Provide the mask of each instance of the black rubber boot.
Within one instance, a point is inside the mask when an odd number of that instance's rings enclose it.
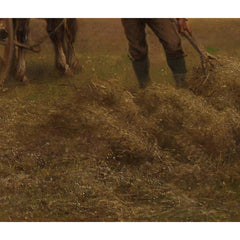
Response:
[[[149,84],[151,80],[149,74],[149,60],[147,56],[145,59],[138,61],[134,61],[132,62],[133,68],[139,83],[139,87],[142,88],[146,88],[148,84]]]
[[[167,56],[167,61],[169,66],[172,71],[174,79],[176,84],[176,88],[182,88],[186,87],[186,68],[185,61],[184,57],[174,59],[172,58],[168,58]]]

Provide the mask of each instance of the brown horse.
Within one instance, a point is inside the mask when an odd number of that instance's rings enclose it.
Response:
[[[72,71],[79,71],[81,68],[75,54],[74,47],[73,47],[76,35],[77,29],[77,24],[76,19],[59,19],[61,18],[55,19],[50,18],[46,19],[47,25],[47,31],[54,45],[55,53],[55,61],[57,69],[61,72],[68,75],[72,74]],[[29,29],[30,19],[14,19],[13,21],[15,34],[18,42],[22,44],[28,44]],[[17,57],[16,72],[16,78],[23,82],[28,82],[26,74],[25,49],[21,47],[18,47]]]

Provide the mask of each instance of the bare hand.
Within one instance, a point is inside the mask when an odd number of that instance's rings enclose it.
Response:
[[[189,34],[190,35],[192,35],[192,31],[191,28],[188,23],[186,19],[182,18],[178,18],[180,19],[177,19],[178,25],[178,27],[179,33],[183,34],[186,30]]]

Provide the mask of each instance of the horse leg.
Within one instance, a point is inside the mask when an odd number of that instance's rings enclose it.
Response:
[[[17,66],[18,58],[17,53],[18,55],[17,48],[18,47],[14,46],[14,49],[12,61],[11,72],[12,74],[16,74]],[[16,33],[17,23],[18,19],[17,18],[13,18],[13,25],[14,37],[14,41],[16,38]]]
[[[65,28],[67,41],[66,45],[67,61],[70,67],[74,72],[78,72],[82,70],[82,66],[80,65],[79,61],[76,56],[74,48],[74,44],[76,36],[77,30],[77,20],[73,18],[70,18],[66,20],[66,30]]]
[[[28,42],[29,29],[29,25],[30,19],[16,19],[15,28],[16,26],[16,33],[17,41],[23,44],[27,44]],[[25,53],[25,49],[18,47],[17,62],[16,75],[16,79],[24,83],[27,83],[28,81],[27,77],[26,76],[26,68]]]
[[[47,19],[47,30],[52,41],[54,45],[55,53],[55,58],[56,68],[61,72],[68,75],[72,75],[71,74],[70,66],[68,65],[66,56],[64,50],[64,25],[63,25],[55,32],[56,26],[57,28],[63,19]]]

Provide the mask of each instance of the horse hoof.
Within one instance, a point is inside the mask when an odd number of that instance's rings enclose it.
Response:
[[[74,73],[77,73],[82,72],[82,66],[79,62],[79,60],[75,59],[77,60],[72,61],[70,65],[70,67]]]
[[[22,78],[22,83],[25,85],[27,85],[31,82],[29,80],[25,75],[23,79]]]
[[[5,93],[6,92],[8,91],[8,88],[0,87],[1,92]]]
[[[70,67],[67,65],[65,68],[64,72],[63,72],[65,76],[73,76],[73,72],[72,72]]]
[[[29,82],[28,78],[24,75],[19,73],[16,74],[16,79],[20,82],[25,85],[27,85]]]
[[[61,74],[70,76],[73,75],[73,74],[69,66],[70,65],[64,65],[64,66],[60,64],[57,64],[56,67],[57,69]]]

